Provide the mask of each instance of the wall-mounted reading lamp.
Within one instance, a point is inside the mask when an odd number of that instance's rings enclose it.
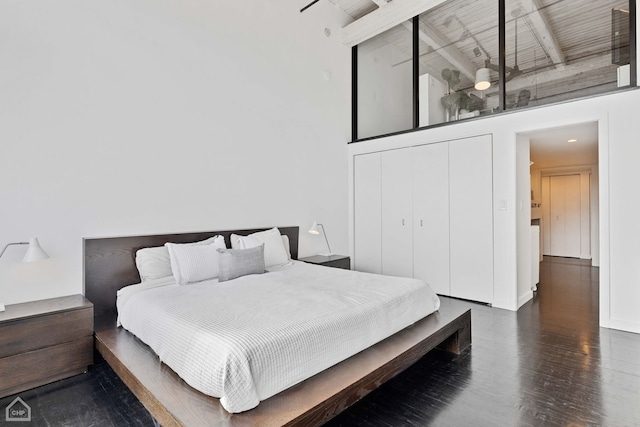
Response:
[[[49,258],[48,254],[41,247],[37,238],[32,238],[27,242],[16,242],[7,244],[0,253],[0,258],[2,257],[9,246],[20,245],[29,245],[22,261],[25,262],[31,262],[40,261]],[[0,312],[5,311],[5,307],[3,303],[0,303]]]
[[[315,220],[311,227],[308,231],[311,234],[316,235],[320,234],[320,231],[319,227],[323,228],[322,229],[322,232],[325,238],[326,243],[329,251],[326,255],[328,256],[332,254],[331,251],[326,233],[323,224],[318,224]]]

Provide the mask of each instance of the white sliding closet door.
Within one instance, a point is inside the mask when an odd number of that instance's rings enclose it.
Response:
[[[414,235],[413,248],[414,277],[427,282],[436,293],[443,295],[450,295],[449,254],[449,147],[447,143],[438,143],[414,148],[413,156],[413,165]]]
[[[571,257],[580,258],[581,254],[581,198],[580,175],[575,175],[553,176],[549,177],[550,185],[550,190],[549,194],[550,200],[550,255],[554,256]]]
[[[380,274],[382,272],[381,221],[381,152],[363,155],[355,156],[354,173],[354,216],[354,233],[355,237],[354,258],[354,269],[360,271]]]
[[[550,193],[550,177],[544,175],[541,179],[542,210],[542,229],[543,255],[551,255],[551,224]]]
[[[450,211],[450,241],[451,295],[482,302],[493,302],[493,245],[492,142],[490,136],[480,136],[449,142]]]
[[[382,217],[382,274],[396,276],[413,277],[412,212],[413,201],[412,180],[412,149],[400,149],[382,153],[382,207],[381,211]]]

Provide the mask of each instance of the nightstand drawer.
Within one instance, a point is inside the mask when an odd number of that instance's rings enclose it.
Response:
[[[62,344],[44,348],[0,359],[0,377],[2,381],[0,385],[0,397],[7,396],[80,373],[85,372],[88,366],[93,363],[93,335]]]
[[[84,372],[93,362],[93,304],[81,295],[69,296],[8,305],[5,311],[0,313],[0,398]]]
[[[44,315],[36,317],[17,320],[0,324],[0,358],[46,347],[76,340],[80,337],[93,335],[93,310],[89,308],[81,309]]]

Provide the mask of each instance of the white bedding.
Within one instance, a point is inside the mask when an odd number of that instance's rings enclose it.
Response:
[[[184,286],[162,283],[129,286],[118,295],[119,319],[124,327],[150,346],[166,364],[195,389],[218,398],[227,411],[234,413],[252,409],[261,401],[306,379],[376,343],[437,310],[440,302],[437,296],[425,283],[418,280],[384,276],[294,262],[264,274],[246,276],[222,283],[212,280]]]

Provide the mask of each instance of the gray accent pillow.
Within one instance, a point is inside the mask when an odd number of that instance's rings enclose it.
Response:
[[[253,274],[261,274],[265,273],[264,244],[248,249],[218,249],[219,257],[219,272],[218,281],[221,282],[231,280],[243,276]]]

